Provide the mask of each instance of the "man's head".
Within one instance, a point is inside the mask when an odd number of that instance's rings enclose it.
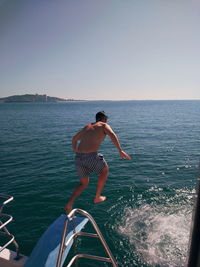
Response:
[[[96,116],[96,122],[99,121],[101,121],[106,122],[108,118],[108,117],[105,113],[104,111],[101,111],[97,113]]]

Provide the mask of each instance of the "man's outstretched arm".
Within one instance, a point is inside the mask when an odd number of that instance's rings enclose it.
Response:
[[[104,127],[105,132],[111,139],[114,144],[118,150],[120,155],[123,160],[125,158],[129,160],[132,158],[129,155],[122,150],[119,140],[117,136],[112,129],[108,124],[105,124],[105,129]]]

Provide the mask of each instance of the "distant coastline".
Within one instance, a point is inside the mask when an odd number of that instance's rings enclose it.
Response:
[[[42,95],[36,94],[25,94],[23,95],[15,95],[2,98],[0,98],[0,103],[5,103],[22,102],[28,102],[26,103],[33,102],[60,102],[77,101],[82,101],[84,100],[67,99],[60,98],[56,97],[47,96],[46,94]]]
[[[22,95],[16,95],[0,98],[0,103],[24,103],[29,103],[38,102],[43,103],[47,102],[51,103],[56,102],[90,102],[92,101],[97,102],[101,101],[102,102],[118,102],[125,101],[123,102],[136,101],[164,101],[200,101],[200,99],[129,99],[131,100],[123,99],[120,100],[106,99],[107,100],[101,99],[88,100],[82,99],[73,99],[71,98],[67,99],[49,96],[45,95],[47,94],[42,95],[36,94],[26,94]]]

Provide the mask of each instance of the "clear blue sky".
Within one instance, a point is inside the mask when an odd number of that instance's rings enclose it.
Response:
[[[32,93],[45,94],[58,97],[94,100],[102,99],[107,100],[162,99],[200,99],[200,0],[195,0],[0,0],[0,97],[18,94]]]

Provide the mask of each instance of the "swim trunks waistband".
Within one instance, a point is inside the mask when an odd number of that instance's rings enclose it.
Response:
[[[99,153],[97,152],[83,153],[76,152],[76,156],[84,157],[96,155]]]

